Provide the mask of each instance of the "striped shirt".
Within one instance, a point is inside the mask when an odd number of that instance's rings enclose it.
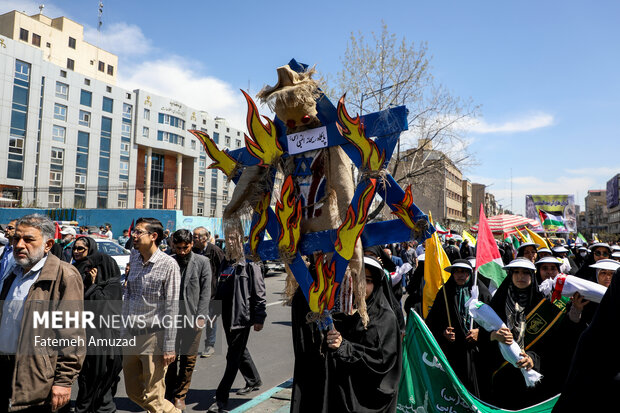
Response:
[[[179,267],[175,260],[158,249],[154,253],[147,262],[143,262],[140,252],[134,249],[131,253],[130,262],[130,269],[123,295],[123,317],[129,320],[134,319],[146,321],[146,329],[152,330],[163,329],[164,333],[163,351],[170,352],[175,350],[176,329],[167,327],[166,323],[172,322],[178,314],[178,304],[180,288],[180,272]],[[144,325],[135,322],[134,329],[144,329]]]

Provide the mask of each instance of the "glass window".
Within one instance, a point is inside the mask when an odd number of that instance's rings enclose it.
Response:
[[[196,148],[196,142],[197,141],[193,140],[191,142],[191,149],[195,150]]]
[[[92,92],[81,89],[80,102],[80,104],[86,106],[91,107],[92,105]]]
[[[55,141],[62,142],[64,143],[65,141],[66,132],[66,128],[57,125],[53,125],[52,139]]]
[[[90,127],[90,125],[91,113],[86,111],[80,110],[79,113],[79,124],[83,126]]]
[[[22,61],[16,60],[15,67],[15,78],[21,80],[28,82],[29,80],[30,64]]]
[[[26,30],[22,28],[20,28],[20,40],[25,41],[27,42],[28,40],[29,34],[28,30]]]
[[[130,146],[129,143],[123,142],[121,142],[120,149],[121,155],[129,155]]]
[[[143,131],[142,136],[146,138],[150,137],[149,136],[149,128],[147,127],[143,127]]]
[[[35,46],[40,47],[41,43],[41,36],[37,34],[33,33],[32,38],[32,44]]]
[[[112,65],[108,65],[107,68],[107,74],[109,75],[113,75],[114,73],[114,67]]]
[[[229,136],[225,136],[225,144],[226,146],[230,146],[231,144],[231,138]]]
[[[240,148],[241,146],[241,140],[237,139],[236,142],[236,148]]]
[[[129,169],[129,162],[123,161],[121,161],[119,165],[120,172],[119,173],[123,174],[127,174]]]
[[[89,144],[89,133],[82,131],[78,131],[78,147],[88,148]]]
[[[98,70],[101,72],[105,72],[105,63],[101,61],[99,61],[98,64]]]
[[[78,189],[85,189],[86,187],[86,175],[80,174],[76,174],[75,177],[75,188]]]
[[[213,135],[213,139],[216,144],[219,144],[219,134],[218,132],[214,132]]]
[[[113,99],[105,97],[103,97],[102,110],[107,112],[112,113],[113,111]]]
[[[50,171],[50,176],[49,185],[52,186],[61,187],[62,185],[62,172],[56,171]]]
[[[123,103],[123,111],[122,115],[123,119],[131,120],[132,118],[132,105],[126,104],[128,103]]]
[[[76,49],[76,39],[71,37],[69,37],[68,42],[68,46],[73,49]]]
[[[55,102],[54,111],[54,119],[65,121],[67,120],[67,106],[56,103]]]
[[[56,82],[56,85],[55,96],[64,99],[68,99],[68,92],[69,86],[66,84],[60,82]]]
[[[60,206],[61,199],[61,195],[59,194],[49,194],[48,197],[48,207],[53,208],[59,208]]]
[[[76,156],[76,166],[80,168],[84,168],[84,169],[88,168],[88,154],[86,153],[80,153],[78,152]]]
[[[75,63],[73,59],[67,58],[67,69],[72,70],[74,70],[74,67]]]
[[[91,82],[90,79],[85,78],[84,80],[84,84],[88,86],[90,86]]]
[[[149,120],[150,120],[150,110],[148,109],[144,109],[144,119]]]
[[[129,137],[131,133],[131,124],[126,122],[122,122],[121,127],[121,132],[122,136],[125,136]]]
[[[51,163],[57,165],[63,165],[64,161],[64,150],[60,148],[51,147]]]

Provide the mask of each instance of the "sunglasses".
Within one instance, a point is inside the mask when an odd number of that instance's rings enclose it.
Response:
[[[5,228],[8,230],[13,230],[16,228],[13,226],[6,226]]]
[[[595,256],[599,256],[608,257],[611,255],[607,252],[595,251],[594,254]]]
[[[150,232],[146,231],[140,230],[132,230],[131,233],[133,235],[135,235],[139,237]]]
[[[74,250],[72,251],[81,252],[85,251],[88,249],[84,247],[76,247],[72,249]]]

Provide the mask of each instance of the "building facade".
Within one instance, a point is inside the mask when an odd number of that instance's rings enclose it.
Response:
[[[589,190],[585,198],[585,205],[586,227],[589,233],[607,232],[608,228],[607,225],[608,215],[606,195],[606,190],[601,190],[597,189],[595,190]]]
[[[224,119],[214,117],[169,98],[157,96],[144,90],[128,90],[115,86],[118,57],[83,41],[83,26],[63,17],[52,19],[42,15],[29,16],[14,11],[0,16],[0,145],[9,149],[0,153],[0,186],[2,206],[22,206],[49,208],[146,208],[183,210],[185,215],[220,216],[234,188],[220,171],[205,168],[210,164],[202,144],[188,130],[195,129],[205,131],[222,147],[236,149],[243,145],[243,132],[228,125]]]

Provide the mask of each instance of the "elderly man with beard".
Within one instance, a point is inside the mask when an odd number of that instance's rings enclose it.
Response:
[[[16,222],[13,240],[13,253],[17,266],[4,281],[0,296],[0,369],[3,373],[0,377],[0,411],[44,412],[55,411],[69,403],[72,385],[79,373],[85,356],[85,334],[83,328],[63,328],[50,330],[34,327],[34,311],[81,311],[83,307],[83,284],[78,270],[49,253],[54,241],[55,225],[47,216],[32,214],[23,217]],[[70,342],[75,339],[76,345],[62,346],[52,350],[39,347],[36,334],[43,332],[49,338]]]
[[[13,269],[16,265],[15,260],[13,254],[13,239],[15,232],[15,226],[17,220],[11,220],[5,227],[5,237],[8,239],[8,243],[0,256],[0,283],[11,273]]]
[[[185,399],[191,383],[191,378],[195,367],[202,329],[209,321],[209,308],[211,293],[211,266],[208,258],[192,252],[193,245],[191,232],[185,229],[181,229],[171,234],[173,257],[178,263],[180,270],[181,278],[179,299],[181,303],[179,314],[194,321],[194,326],[185,326],[177,332],[176,345],[177,358],[171,364],[166,375],[166,397],[181,410],[185,410]]]

